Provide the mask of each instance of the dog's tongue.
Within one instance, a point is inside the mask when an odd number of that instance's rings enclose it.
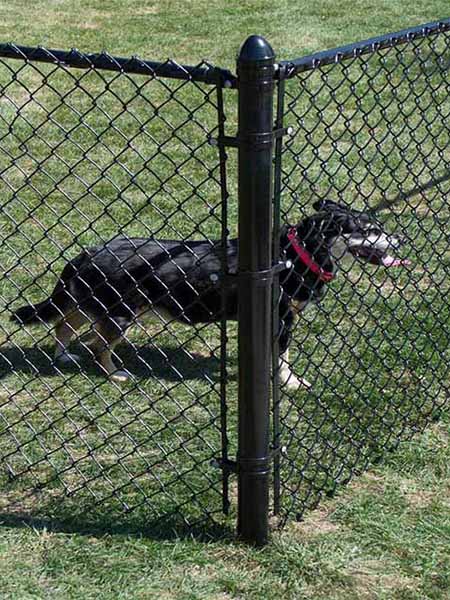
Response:
[[[387,255],[382,258],[382,262],[384,266],[388,267],[392,267],[410,265],[411,261],[407,259],[397,259],[389,255]]]

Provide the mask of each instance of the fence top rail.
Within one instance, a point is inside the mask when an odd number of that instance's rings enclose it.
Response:
[[[375,37],[351,44],[319,52],[297,59],[284,61],[280,61],[279,65],[284,68],[284,78],[290,78],[301,72],[307,71],[324,65],[341,62],[343,60],[354,58],[364,54],[369,54],[377,51],[413,41],[414,40],[450,30],[450,17],[439,21],[423,24],[416,27],[405,29],[397,32]]]
[[[188,66],[179,64],[175,61],[169,59],[165,62],[158,62],[141,59],[135,56],[129,58],[115,57],[106,52],[96,53],[84,53],[76,49],[68,51],[49,49],[42,47],[29,47],[17,45],[13,43],[0,43],[0,58],[15,59],[30,62],[40,62],[56,64],[71,68],[107,70],[124,73],[193,81],[216,85],[219,84],[223,87],[236,87],[236,77],[228,70],[216,67],[204,61],[196,66]]]

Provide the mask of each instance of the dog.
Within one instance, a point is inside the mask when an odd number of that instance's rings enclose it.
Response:
[[[66,264],[50,297],[38,304],[21,307],[10,318],[22,325],[55,323],[55,360],[61,363],[78,362],[78,356],[69,353],[68,348],[74,334],[84,325],[90,324],[90,335],[86,342],[98,364],[107,376],[118,383],[129,379],[129,372],[117,369],[113,361],[114,349],[134,322],[150,314],[166,322],[177,321],[189,325],[219,321],[225,311],[226,320],[236,320],[238,311],[238,289],[236,277],[238,266],[238,240],[228,240],[226,250],[229,278],[223,292],[220,280],[224,250],[220,241],[169,240],[118,237],[101,246],[88,248]],[[339,263],[349,255],[361,261],[388,267],[404,265],[410,262],[393,256],[403,242],[398,236],[386,233],[380,225],[366,214],[330,200],[322,200],[313,205],[316,212],[293,226],[282,225],[280,236],[282,267],[280,273],[279,321],[280,383],[291,388],[310,387],[309,381],[294,376],[289,366],[288,353],[295,313],[321,298],[327,285],[335,278]]]

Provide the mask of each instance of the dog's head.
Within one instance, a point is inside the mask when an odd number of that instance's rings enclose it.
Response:
[[[300,234],[305,241],[310,237],[311,242],[325,246],[338,263],[344,258],[349,255],[363,262],[390,267],[410,264],[410,262],[398,256],[399,250],[404,242],[398,235],[386,232],[380,223],[366,213],[355,210],[329,200],[322,200],[313,205],[317,212],[302,222]]]

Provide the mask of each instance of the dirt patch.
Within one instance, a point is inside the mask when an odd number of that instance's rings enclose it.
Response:
[[[385,489],[385,477],[378,474],[374,472],[369,471],[359,476],[352,480],[348,486],[348,490],[352,491],[359,491],[363,490],[373,492],[378,494],[382,494]]]
[[[446,444],[450,441],[450,430],[447,426],[442,423],[436,423],[431,425],[428,429],[441,441]]]
[[[396,478],[396,486],[403,496],[406,502],[410,507],[419,509],[427,507],[433,500],[436,496],[436,492],[432,490],[428,490],[419,488],[416,481],[412,479],[404,478]],[[348,489],[355,492],[364,491],[376,494],[382,496],[386,490],[386,486],[393,485],[388,481],[386,477],[373,472],[367,472],[354,480],[349,484]]]
[[[83,22],[85,23],[80,23],[78,26],[79,29],[86,30],[96,30],[100,28],[102,24],[98,23],[88,22]]]
[[[398,489],[400,490],[409,506],[413,508],[424,508],[430,504],[436,495],[436,491],[420,489],[415,481],[410,479],[405,478],[398,481]]]
[[[146,16],[159,14],[161,12],[160,7],[159,7],[155,5],[153,6],[141,7],[134,10],[133,12],[135,16]]]
[[[417,592],[418,584],[415,579],[404,576],[398,573],[389,573],[388,565],[379,560],[368,560],[359,564],[353,564],[346,572],[352,582],[358,598],[365,599],[372,599],[381,592]]]
[[[311,512],[306,515],[304,520],[300,522],[291,524],[294,531],[301,536],[311,537],[324,534],[334,533],[341,529],[339,525],[333,522],[330,518],[333,511],[331,507],[322,506]]]

